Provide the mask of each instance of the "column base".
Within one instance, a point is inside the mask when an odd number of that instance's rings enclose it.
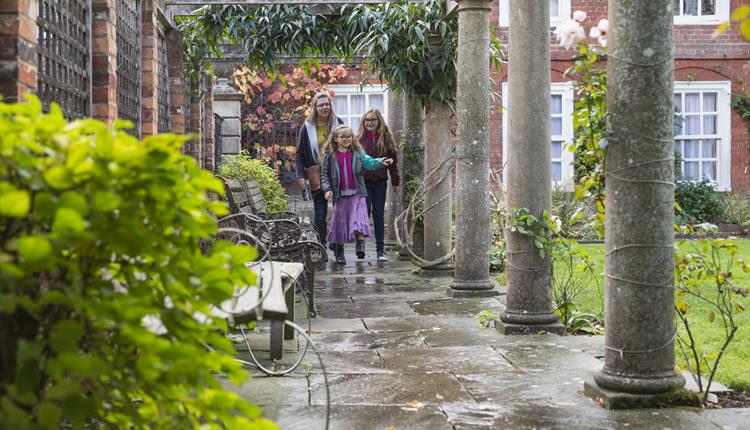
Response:
[[[619,374],[610,370],[605,366],[602,370],[596,373],[593,378],[597,386],[610,391],[620,393],[643,394],[652,395],[658,393],[667,393],[685,386],[685,380],[683,376],[670,372],[663,372],[663,375],[653,375],[649,377],[639,377],[635,375]]]
[[[490,290],[498,286],[497,281],[489,277],[484,280],[463,280],[455,279],[449,287],[454,290],[465,291],[471,291]]]
[[[452,278],[454,274],[454,267],[450,264],[445,265],[440,265],[435,267],[429,268],[421,268],[419,271],[418,276],[426,278],[441,278],[448,277]]]
[[[496,288],[481,290],[457,290],[450,287],[446,288],[447,296],[451,298],[477,298],[494,297],[504,295],[506,292]]]
[[[592,399],[599,405],[607,409],[625,409],[648,408],[670,406],[689,406],[700,407],[702,403],[700,393],[676,387],[667,392],[654,394],[637,394],[614,391],[601,387],[595,382],[593,377],[588,377],[584,384],[584,395]]]
[[[559,335],[564,335],[566,332],[565,326],[560,323],[542,324],[517,324],[507,323],[500,320],[495,320],[495,329],[505,335],[533,335],[543,333],[541,332]]]

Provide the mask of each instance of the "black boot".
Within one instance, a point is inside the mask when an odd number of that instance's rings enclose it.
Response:
[[[345,265],[346,261],[344,255],[344,245],[342,244],[337,244],[336,247],[336,260],[337,264],[341,265]]]
[[[364,259],[365,257],[365,243],[363,239],[357,239],[355,248],[357,257],[359,259]]]

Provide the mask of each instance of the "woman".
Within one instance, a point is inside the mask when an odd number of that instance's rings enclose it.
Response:
[[[300,129],[296,152],[296,167],[298,184],[304,193],[305,183],[308,177],[306,169],[320,164],[323,152],[323,146],[327,140],[330,133],[336,126],[344,123],[333,112],[331,98],[327,92],[319,92],[313,97],[310,107],[310,112],[304,124]],[[327,234],[326,218],[327,214],[327,204],[322,188],[312,193],[312,197],[314,204],[314,221],[320,243],[325,246]]]
[[[378,261],[388,261],[384,248],[384,212],[386,199],[387,183],[389,174],[393,192],[399,193],[400,178],[398,173],[396,145],[393,136],[380,111],[375,108],[371,108],[362,116],[357,138],[364,151],[373,158],[385,157],[394,160],[389,166],[372,171],[367,171],[363,174],[367,191],[367,202],[368,214],[372,215],[375,233],[377,257]]]

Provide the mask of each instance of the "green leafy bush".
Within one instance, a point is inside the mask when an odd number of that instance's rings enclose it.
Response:
[[[228,155],[222,157],[222,161],[218,168],[218,174],[227,178],[232,178],[245,181],[250,180],[256,180],[258,183],[269,213],[275,213],[282,212],[287,210],[287,201],[285,198],[285,192],[274,170],[263,162],[252,158],[243,153],[242,155]]]
[[[255,257],[254,249],[218,242],[209,255],[204,255],[197,243],[217,230],[215,216],[227,212],[223,203],[208,201],[207,191],[222,192],[220,183],[179,150],[185,139],[167,134],[139,141],[120,130],[109,131],[104,123],[89,119],[66,123],[58,106],[53,105],[50,114],[42,114],[40,102],[34,98],[27,104],[0,104],[0,192],[3,201],[0,211],[0,428],[27,429],[48,428],[276,428],[273,424],[258,417],[261,410],[222,388],[213,372],[225,373],[236,384],[247,375],[232,358],[232,345],[222,334],[227,328],[225,321],[211,316],[210,307],[232,297],[234,284],[245,285],[255,281],[243,264]],[[149,329],[149,321],[159,323],[160,330]]]
[[[677,224],[682,224],[705,223],[703,222],[715,223],[720,220],[721,210],[721,198],[720,194],[716,192],[711,184],[706,181],[697,182],[685,181],[677,181],[675,191],[675,200],[678,206],[678,210],[676,214],[677,220]]]
[[[750,194],[743,195],[736,192],[727,192],[722,194],[721,215],[721,220],[726,223],[737,224],[745,227],[750,226]]]

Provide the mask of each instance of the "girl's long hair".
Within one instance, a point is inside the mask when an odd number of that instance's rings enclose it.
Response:
[[[333,100],[331,96],[328,92],[317,92],[313,97],[310,103],[310,110],[307,117],[305,121],[314,125],[317,123],[317,116],[318,116],[316,107],[319,99],[323,98],[327,98],[331,104],[331,108],[329,116],[329,124],[335,123],[337,118],[335,113],[333,109]]]
[[[361,116],[359,131],[356,140],[359,144],[360,139],[366,134],[365,119],[369,114],[373,114],[377,117],[378,123],[377,134],[378,132],[378,138],[376,145],[377,156],[385,156],[390,152],[396,152],[395,140],[389,128],[380,111],[376,108],[370,108]]]
[[[333,137],[339,136],[344,134],[348,134],[352,136],[352,141],[349,150],[352,152],[356,152],[363,151],[359,143],[355,137],[353,131],[350,126],[344,125],[337,125],[330,134],[325,144],[324,150],[321,155],[321,159],[323,156],[323,154],[328,153],[332,155],[330,156],[335,156],[335,152],[338,151],[338,145]]]

